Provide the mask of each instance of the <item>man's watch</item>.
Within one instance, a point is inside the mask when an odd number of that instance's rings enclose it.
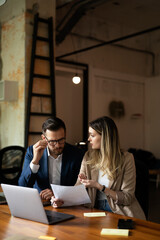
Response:
[[[105,186],[104,184],[103,187],[101,191],[103,194],[104,192],[106,187]]]

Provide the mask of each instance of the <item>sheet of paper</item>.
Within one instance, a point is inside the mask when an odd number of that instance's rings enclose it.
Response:
[[[106,213],[104,212],[93,212],[89,213],[84,213],[84,216],[87,217],[101,217],[106,216]]]
[[[89,203],[91,203],[91,201],[89,197],[85,187],[84,185],[70,186],[63,186],[51,184],[52,189],[56,198],[62,199],[64,202],[65,203],[61,206],[71,206],[84,204]]]

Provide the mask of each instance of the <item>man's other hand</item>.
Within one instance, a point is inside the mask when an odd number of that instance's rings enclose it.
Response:
[[[54,197],[52,190],[50,189],[44,189],[46,190],[42,190],[40,193],[41,199],[44,200],[50,200],[53,195]]]

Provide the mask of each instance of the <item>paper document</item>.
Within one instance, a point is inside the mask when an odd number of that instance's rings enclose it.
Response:
[[[64,204],[61,206],[71,206],[84,204],[89,203],[91,203],[91,201],[89,197],[85,187],[84,185],[70,186],[63,186],[51,184],[52,189],[56,199],[57,198],[58,198],[64,201]]]

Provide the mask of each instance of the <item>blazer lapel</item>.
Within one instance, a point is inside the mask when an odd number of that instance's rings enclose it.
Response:
[[[97,181],[98,179],[98,177],[99,171],[93,167],[92,169],[91,167],[91,179]]]
[[[43,155],[41,159],[41,169],[42,177],[43,175],[44,179],[47,179],[48,183],[46,184],[49,184],[49,176],[48,161],[48,154],[47,149],[45,149]]]
[[[113,180],[109,180],[109,188],[110,190],[114,182]]]

